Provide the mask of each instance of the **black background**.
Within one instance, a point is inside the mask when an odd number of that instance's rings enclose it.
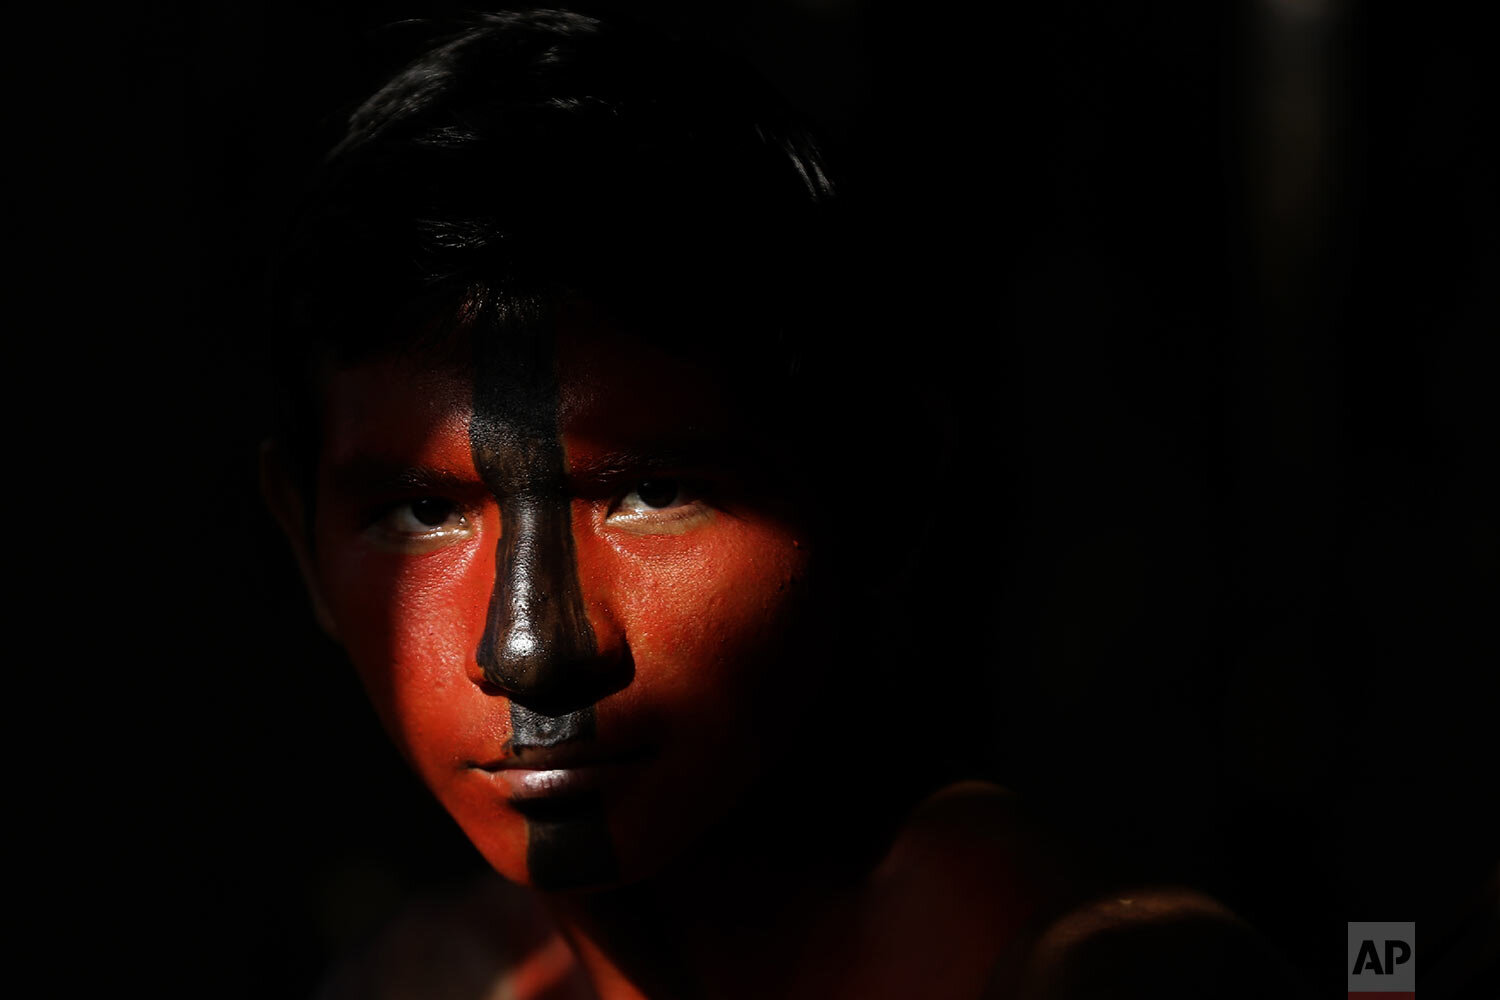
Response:
[[[928,568],[953,620],[949,654],[976,686],[967,735],[984,770],[1020,791],[1116,878],[1182,880],[1213,892],[1256,923],[1326,995],[1342,991],[1345,920],[1417,920],[1428,964],[1495,883],[1496,497],[1497,166],[1484,32],[1430,8],[1345,4],[1056,3],[990,10],[781,0],[776,3],[644,7],[736,46],[823,128],[871,222],[892,305],[870,349],[948,352],[957,461],[943,467],[897,455],[879,478],[851,483],[848,501],[939,505],[939,543]],[[44,692],[16,709],[47,762],[33,825],[62,858],[47,868],[64,986],[114,978],[193,995],[304,996],[328,963],[409,898],[479,870],[479,858],[388,748],[337,650],[317,633],[255,487],[255,453],[265,420],[261,320],[264,269],[300,181],[334,133],[337,115],[401,55],[403,32],[380,27],[442,5],[244,2],[137,6],[64,24],[13,29],[15,208],[24,255],[13,380],[44,388],[14,424],[23,497],[49,501],[39,630],[48,663],[22,672]],[[131,962],[106,973],[81,961],[105,940],[124,942]]]

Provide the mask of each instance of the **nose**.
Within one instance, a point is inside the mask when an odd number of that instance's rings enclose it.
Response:
[[[629,682],[630,667],[622,643],[610,641],[602,649],[588,616],[578,572],[570,510],[565,497],[514,497],[502,510],[501,536],[497,546],[496,576],[489,603],[486,627],[475,657],[484,682],[526,708],[552,716],[589,706]]]

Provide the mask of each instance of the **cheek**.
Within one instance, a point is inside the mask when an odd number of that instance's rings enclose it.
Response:
[[[478,671],[476,659],[494,580],[498,514],[488,511],[476,537],[426,555],[408,556],[357,545],[323,548],[331,556],[319,564],[340,638],[388,733],[415,771],[492,866],[507,878],[524,883],[528,880],[526,822],[517,814],[499,806],[492,784],[475,778],[467,763],[497,757],[510,734],[508,701],[485,693],[475,681]]]
[[[598,538],[580,548],[579,561],[585,592],[599,594],[629,646],[636,665],[635,689],[642,697],[696,699],[699,715],[707,705],[743,697],[747,685],[764,685],[765,660],[796,630],[808,557],[786,528],[771,521],[720,513],[704,528],[676,536]]]
[[[704,528],[676,536],[611,538],[579,532],[579,569],[597,632],[627,646],[635,665],[632,683],[597,706],[600,737],[655,744],[659,751],[646,782],[611,802],[610,829],[626,871],[647,872],[664,863],[728,813],[766,771],[772,748],[786,744],[805,721],[799,691],[788,690],[788,679],[810,677],[822,667],[798,640],[806,617],[808,556],[789,531],[775,523],[720,515]]]
[[[340,638],[388,733],[424,776],[495,727],[495,712],[470,678],[469,665],[479,644],[493,579],[493,548],[490,531],[481,530],[473,539],[421,556],[404,555],[357,544],[325,549],[332,557],[320,562],[320,572]]]

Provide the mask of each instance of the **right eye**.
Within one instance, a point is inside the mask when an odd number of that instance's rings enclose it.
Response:
[[[457,502],[443,497],[416,497],[394,502],[378,514],[368,530],[372,538],[383,546],[406,552],[425,553],[474,535],[475,523]]]

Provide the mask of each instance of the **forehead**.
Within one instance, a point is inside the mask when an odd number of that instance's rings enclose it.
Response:
[[[556,427],[575,444],[674,437],[701,439],[737,435],[754,422],[719,371],[610,326],[582,311],[562,314],[551,342],[552,379],[539,374],[555,392]],[[473,416],[476,379],[488,377],[468,362],[454,360],[452,353],[413,351],[383,355],[351,366],[325,366],[321,380],[323,454],[334,464],[373,454],[387,454],[449,466],[468,463],[468,428]]]
[[[581,311],[564,314],[554,347],[559,394],[558,423],[565,433],[581,437],[650,434],[674,427],[683,432],[729,431],[740,414],[727,380],[716,370],[668,351],[639,337],[614,330],[591,313]]]

